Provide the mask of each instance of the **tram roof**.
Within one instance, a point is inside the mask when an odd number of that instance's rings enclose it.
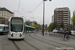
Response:
[[[36,28],[31,26],[26,25],[24,26],[31,28]]]

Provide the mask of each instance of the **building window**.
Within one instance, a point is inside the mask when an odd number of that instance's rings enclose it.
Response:
[[[65,11],[63,12],[67,12],[69,11]]]
[[[63,20],[67,20],[69,19],[65,19]]]
[[[58,14],[61,15],[63,14]]]
[[[67,18],[69,17],[65,17],[63,18]]]
[[[6,14],[5,11],[4,14]]]
[[[61,15],[60,17],[62,17]]]
[[[2,13],[3,15],[3,12]]]
[[[65,15],[63,16],[67,16],[69,15]]]
[[[67,14],[69,13],[65,13],[63,14]]]
[[[5,14],[4,16],[6,16]]]

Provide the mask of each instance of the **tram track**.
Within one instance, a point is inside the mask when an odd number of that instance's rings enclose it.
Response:
[[[17,49],[17,50],[21,50],[20,49],[16,44],[14,41],[12,41],[15,46]]]
[[[40,50],[40,49],[27,42],[26,40],[22,40],[21,43],[23,41],[24,42],[36,50]],[[17,45],[15,42],[15,41],[12,40],[13,43],[17,49],[17,50],[21,50]],[[21,45],[25,47],[23,44]],[[28,47],[27,45],[26,47]],[[28,50],[30,50],[29,48]]]
[[[29,36],[35,39],[47,44],[57,47],[59,47],[59,46],[48,43],[39,39],[32,37],[29,33]]]
[[[53,44],[46,42],[48,41],[56,43],[60,44],[61,46],[64,45],[62,46],[73,47],[68,45],[63,44],[53,41],[45,39],[40,37],[42,39],[44,39],[42,40],[41,40],[32,36],[30,33],[29,36],[35,39],[47,44],[57,47],[62,48],[60,46]],[[66,50],[68,49],[64,49],[62,50]],[[48,40],[46,41],[42,41],[45,40]],[[35,33],[34,35],[36,36]],[[37,35],[37,37],[38,37],[38,36]],[[74,46],[74,48],[75,48],[75,47]]]
[[[49,45],[45,43],[43,43],[40,41],[29,36],[29,33],[27,36],[28,39],[25,40],[30,43],[34,46],[38,48],[40,50],[54,50],[56,48],[53,46]]]
[[[64,44],[54,41],[46,39],[42,37],[40,37],[34,34],[36,36],[42,39],[52,42],[56,43],[67,46],[71,47],[73,47],[65,44]],[[74,46],[74,48],[75,48],[75,47]]]
[[[41,50],[40,49],[27,42],[26,40],[22,40],[29,45],[37,50]]]

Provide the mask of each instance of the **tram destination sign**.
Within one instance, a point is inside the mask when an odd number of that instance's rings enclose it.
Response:
[[[12,21],[21,22],[22,22],[22,20],[18,20],[12,19]]]

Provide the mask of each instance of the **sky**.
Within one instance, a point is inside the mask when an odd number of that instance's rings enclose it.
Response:
[[[18,16],[21,17],[21,16],[25,17],[26,20],[34,21],[33,20],[38,22],[36,23],[42,24],[43,22],[43,2],[42,1],[44,0],[0,0],[0,7],[4,7],[10,10],[10,11],[14,12],[14,16]],[[75,0],[54,0],[50,1],[48,0],[46,1],[45,2],[45,24],[49,25],[52,21],[52,15],[54,15],[54,12],[55,8],[59,8],[68,7],[69,9],[71,14],[70,15],[71,18],[73,16],[73,12],[75,9]],[[38,7],[38,5],[39,5],[39,6]],[[33,12],[33,10],[34,10],[34,11]]]

